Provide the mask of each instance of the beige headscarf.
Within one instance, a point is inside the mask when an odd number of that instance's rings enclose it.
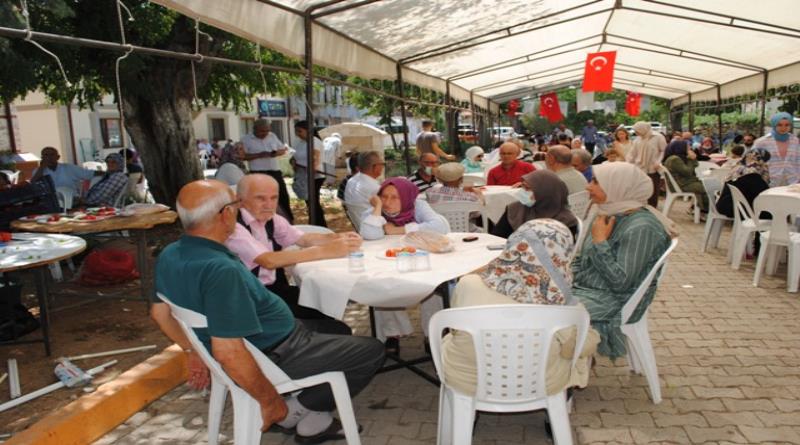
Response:
[[[598,214],[612,215],[624,213],[628,211],[640,208],[644,208],[651,212],[661,223],[668,234],[673,238],[678,236],[678,230],[676,225],[658,210],[648,205],[647,201],[653,191],[653,184],[650,178],[640,169],[632,164],[620,162],[606,163],[593,166],[593,175],[607,196],[606,202],[596,205]]]

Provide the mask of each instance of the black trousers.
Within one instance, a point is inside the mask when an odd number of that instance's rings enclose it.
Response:
[[[303,323],[296,323],[293,332],[275,348],[264,353],[293,380],[331,371],[343,371],[352,398],[367,386],[384,361],[384,345],[373,337],[322,334],[308,328]],[[315,411],[332,411],[336,406],[329,385],[325,384],[305,389],[298,395],[298,400],[305,408]]]
[[[314,330],[321,333],[343,335],[351,335],[352,331],[348,325],[341,321],[328,316],[317,310],[312,308],[301,306],[298,304],[299,296],[299,288],[285,283],[281,283],[277,279],[275,284],[264,286],[270,291],[281,297],[291,310],[295,318],[310,328],[313,326]]]
[[[251,171],[251,173],[259,173],[268,175],[272,177],[277,181],[279,188],[278,205],[279,203],[279,214],[283,215],[292,225],[294,222],[294,218],[291,209],[290,199],[287,187],[282,174],[281,170],[265,170],[261,171]]]
[[[653,185],[653,193],[648,200],[648,205],[653,206],[651,207],[657,208],[659,196],[661,185],[661,179],[659,173],[652,173],[647,175],[652,179]]]
[[[309,220],[309,224],[325,227],[327,227],[322,206],[320,200],[320,191],[323,184],[324,184],[325,178],[315,178],[314,183],[314,187],[316,191],[314,201],[306,200],[307,208],[309,212],[309,219],[310,217],[310,210],[314,205],[315,211],[315,217],[313,221]]]

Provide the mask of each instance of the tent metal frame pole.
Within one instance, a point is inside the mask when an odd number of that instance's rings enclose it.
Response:
[[[12,154],[17,153],[18,149],[16,142],[16,139],[13,122],[13,117],[11,107],[9,102],[4,102],[3,106],[5,114],[4,117],[7,123],[7,133],[9,138],[10,150]],[[73,144],[73,151],[74,149],[74,142]]]
[[[656,75],[652,73],[657,73],[663,75],[669,76],[673,76],[677,80],[685,80],[691,82],[713,86],[719,85],[718,83],[676,73],[660,70],[656,70],[636,65],[621,63],[615,63],[615,69],[619,66],[647,71],[647,75]]]
[[[695,22],[731,28],[742,30],[768,33],[771,35],[776,35],[793,38],[800,39],[800,34],[794,34],[770,30],[760,29],[756,27],[749,27],[738,25],[732,23],[735,18],[730,16],[726,17],[720,14],[707,12],[704,12],[709,15],[716,15],[721,17],[730,18],[730,22],[728,23],[721,22],[682,15],[674,14],[631,7],[623,6],[621,9],[640,13],[680,19]]]
[[[609,37],[626,40],[637,43],[648,45],[679,52],[679,54],[675,54],[667,53],[646,48],[637,47],[630,45],[611,42],[605,42],[609,45],[619,46],[623,47],[673,56],[678,57],[682,57],[714,64],[729,66],[740,69],[744,69],[759,72],[763,72],[765,68],[734,60],[698,52],[656,43],[643,41],[639,39],[629,37],[615,34],[606,34]],[[692,54],[714,60],[709,60],[686,56],[685,54]]]
[[[314,136],[316,127],[313,114],[313,103],[314,97],[313,78],[313,65],[312,16],[313,6],[306,11],[304,18],[304,29],[305,51],[304,57],[305,63],[305,85],[306,107],[306,115],[307,129],[306,133],[307,151],[306,171],[307,177],[307,191],[308,199],[307,203],[308,217],[308,225],[314,225],[317,218],[317,212],[323,209],[316,209],[317,196],[318,192],[315,186],[315,174],[316,172],[314,158]]]
[[[359,2],[358,2],[322,11],[318,13],[312,15],[312,17],[315,21],[320,18],[325,16],[337,14],[337,13],[353,9],[383,0],[364,0]]]
[[[478,86],[473,88],[473,91],[481,91],[507,85],[512,85],[516,83],[559,75],[577,71],[583,71],[584,61],[572,63],[543,71],[491,83]],[[563,69],[571,66],[572,68],[557,72],[554,71]]]
[[[615,76],[613,81],[623,81],[619,83],[625,84],[625,82],[632,83],[634,87],[637,84],[643,88],[648,88],[659,89],[667,91],[672,91],[686,94],[690,91],[668,86],[651,82],[645,82],[637,80],[616,76]]]
[[[604,9],[558,21],[544,24],[540,26],[514,33],[510,30],[517,26],[521,26],[520,24],[494,31],[490,33],[477,36],[430,50],[401,59],[404,64],[416,63],[423,60],[448,54],[481,45],[486,44],[536,31],[554,26],[613,11],[613,7]],[[586,6],[588,4],[584,4],[552,14],[540,17],[532,22],[539,21],[552,16],[559,15],[572,10]],[[499,33],[505,31],[505,35],[480,41],[475,43],[467,43],[487,35]],[[457,45],[462,45],[455,48],[449,48]]]
[[[539,54],[569,46],[582,41],[600,37],[600,34],[549,48],[512,59],[482,67],[449,77],[447,80],[455,81],[479,75],[490,73],[512,67],[561,55],[595,46],[595,44],[590,44],[568,50],[550,54],[540,57],[532,57]]]
[[[397,77],[396,82],[397,94],[399,98],[401,118],[403,129],[404,152],[404,156],[406,171],[406,176],[411,176],[410,146],[408,132],[406,113],[406,107],[404,97],[404,85],[402,73],[402,66],[400,63],[396,63],[396,75]]]
[[[473,134],[475,134],[477,129],[476,118],[476,110],[474,102],[474,96],[473,91],[470,91],[470,108],[471,112],[472,130]]]
[[[446,133],[451,154],[456,153],[457,137],[453,140],[453,129],[455,125],[453,121],[455,117],[455,115],[451,107],[452,101],[450,93],[450,82],[449,80],[445,82],[445,103],[447,107],[445,110],[445,117]]]
[[[721,86],[717,85],[716,89],[717,97],[717,105],[716,112],[717,116],[718,138],[719,143],[721,149],[723,138],[723,127],[722,114],[721,91]]]
[[[657,0],[641,0],[648,3],[649,3],[667,6],[688,11],[700,13],[709,15],[713,15],[731,20],[737,20],[767,27],[771,27],[788,31],[796,31],[796,29],[753,20],[747,18],[743,18],[715,12],[711,12],[704,10],[683,5],[676,5]]]
[[[694,131],[694,112],[692,106],[692,95],[690,92],[688,95],[688,121],[689,131]]]
[[[764,135],[764,130],[766,123],[766,102],[768,86],[768,71],[763,72],[763,85],[761,97],[761,111],[760,126],[759,135],[762,136]]]

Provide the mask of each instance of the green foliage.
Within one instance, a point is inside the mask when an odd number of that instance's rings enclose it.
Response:
[[[744,113],[738,112],[734,112],[722,113],[723,131],[727,128],[732,127],[740,131],[748,131],[757,134],[760,123],[760,113]],[[711,114],[697,115],[694,116],[694,123],[695,127],[706,128],[710,128],[712,133],[717,133],[718,119],[716,114]],[[682,120],[682,126],[688,129],[688,113],[683,113]]]

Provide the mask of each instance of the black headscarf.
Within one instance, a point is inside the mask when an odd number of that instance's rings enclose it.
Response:
[[[687,159],[688,145],[687,141],[681,140],[676,140],[671,142],[667,147],[664,156],[664,160],[674,155],[679,157],[685,162]]]
[[[511,227],[515,230],[528,221],[541,218],[552,218],[564,224],[568,227],[575,227],[578,223],[577,219],[568,208],[568,190],[566,184],[554,173],[548,170],[537,170],[523,176],[522,179],[533,191],[535,202],[533,206],[527,207],[518,201],[507,205],[507,218]]]

